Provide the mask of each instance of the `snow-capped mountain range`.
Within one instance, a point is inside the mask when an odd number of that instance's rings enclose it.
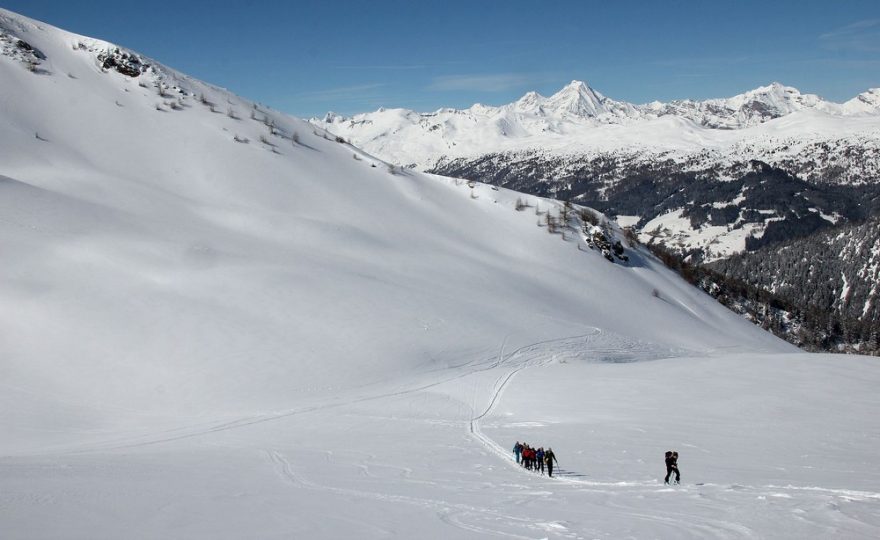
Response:
[[[346,117],[331,113],[311,121],[386,159],[402,164],[429,169],[443,159],[478,156],[489,153],[533,149],[539,149],[559,154],[574,154],[607,151],[673,152],[682,156],[712,148],[722,153],[749,142],[768,147],[783,146],[780,142],[787,139],[818,140],[864,135],[880,139],[880,88],[871,89],[841,104],[776,83],[729,98],[700,101],[686,100],[638,105],[609,98],[580,81],[573,81],[549,98],[531,91],[515,102],[496,107],[477,104],[467,109],[441,109],[427,114],[404,109],[385,109]]]
[[[745,537],[804,538],[827,535],[869,540],[880,532],[877,460],[880,367],[868,358],[804,354],[725,309],[638,247],[626,247],[627,259],[596,249],[599,240],[627,242],[616,226],[590,210],[485,184],[399,169],[300,120],[182,74],[125,47],[73,34],[0,9],[0,472],[0,528],[4,540],[43,538],[408,538]],[[522,469],[509,451],[516,439],[555,449],[560,465],[553,478]],[[682,450],[683,485],[664,486],[662,455],[668,447]]]
[[[527,192],[573,199],[630,215],[628,223],[665,231],[649,237],[680,251],[694,250],[711,261],[745,250],[750,237],[759,237],[775,222],[785,219],[777,208],[761,203],[760,207],[741,206],[740,218],[717,225],[687,218],[692,202],[673,209],[659,200],[653,207],[634,209],[617,201],[629,182],[646,174],[661,181],[670,177],[679,190],[686,183],[682,176],[701,180],[687,187],[707,193],[705,183],[738,180],[751,170],[751,162],[758,161],[783,170],[817,186],[870,186],[880,181],[880,89],[871,89],[841,104],[776,83],[726,99],[687,100],[639,105],[611,99],[577,80],[548,98],[531,91],[515,102],[498,107],[475,105],[466,110],[443,109],[427,114],[401,109],[384,109],[347,118],[332,114],[310,121],[392,162],[448,175],[488,182]],[[838,223],[833,209],[848,205],[826,195],[810,211],[829,216],[830,223]],[[732,208],[747,199],[720,199],[703,203]],[[643,200],[655,199],[657,194],[648,194]]]

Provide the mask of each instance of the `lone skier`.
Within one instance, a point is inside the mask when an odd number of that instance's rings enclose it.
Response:
[[[680,472],[678,466],[678,451],[667,451],[665,454],[665,461],[667,472],[664,480],[665,484],[669,484],[670,478],[673,473],[675,474],[674,484],[680,484]]]
[[[544,461],[547,467],[548,476],[551,477],[553,476],[553,471],[554,461],[558,466],[558,462],[552,448],[548,448],[544,453]]]

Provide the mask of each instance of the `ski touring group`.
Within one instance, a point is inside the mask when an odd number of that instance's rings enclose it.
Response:
[[[513,448],[516,462],[528,470],[539,472],[543,475],[546,469],[548,476],[552,477],[554,464],[559,465],[552,448],[549,448],[545,451],[543,447],[537,448],[530,447],[527,443],[521,443],[517,441]]]
[[[553,472],[554,464],[558,466],[558,462],[552,448],[548,448],[545,452],[544,447],[534,448],[525,443],[516,442],[513,451],[516,462],[526,469],[544,474],[545,468],[549,477],[553,477]],[[666,475],[664,479],[665,484],[669,484],[671,479],[674,484],[680,484],[680,472],[678,466],[678,452],[669,450],[665,454]]]

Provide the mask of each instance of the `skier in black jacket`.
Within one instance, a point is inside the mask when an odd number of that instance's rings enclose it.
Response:
[[[664,480],[667,485],[673,472],[675,475],[674,484],[680,484],[680,473],[677,462],[678,458],[678,451],[667,451],[665,454],[665,461],[667,472]]]
[[[554,462],[558,465],[555,454],[552,449],[548,447],[544,454],[543,458],[547,468],[549,478],[553,476],[553,470]]]

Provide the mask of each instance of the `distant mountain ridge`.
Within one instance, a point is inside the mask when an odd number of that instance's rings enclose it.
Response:
[[[517,101],[496,107],[476,104],[466,109],[443,108],[429,113],[420,113],[405,109],[382,109],[349,117],[332,113],[310,120],[389,160],[421,168],[430,168],[443,158],[474,156],[492,152],[536,148],[569,154],[599,147],[605,150],[636,147],[685,151],[706,147],[727,147],[743,139],[808,135],[820,138],[880,129],[880,88],[870,89],[843,103],[836,103],[776,82],[729,98],[702,100],[677,100],[666,103],[657,101],[640,105],[609,98],[582,81],[574,80],[549,98],[530,91]],[[768,126],[769,122],[799,113],[804,116],[788,124],[800,124],[793,130],[790,125]]]

